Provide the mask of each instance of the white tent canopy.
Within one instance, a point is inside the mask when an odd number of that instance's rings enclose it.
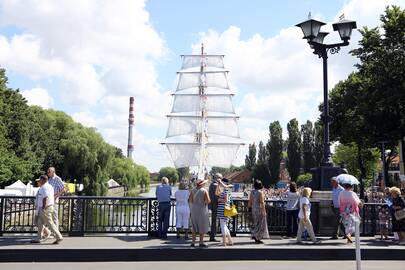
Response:
[[[24,189],[24,190],[26,189],[26,185],[20,180],[17,180],[17,181],[10,185],[5,187],[5,189]]]

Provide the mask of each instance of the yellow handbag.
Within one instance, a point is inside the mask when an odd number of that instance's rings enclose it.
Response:
[[[224,212],[224,216],[228,217],[232,217],[238,215],[238,213],[235,205],[231,205],[230,207],[228,206],[225,207]]]

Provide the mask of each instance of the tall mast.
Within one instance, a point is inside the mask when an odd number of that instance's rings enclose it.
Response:
[[[205,175],[205,170],[206,164],[205,159],[206,155],[205,150],[205,146],[207,138],[206,127],[206,101],[204,96],[205,94],[205,87],[204,82],[202,79],[205,71],[204,70],[204,45],[202,42],[201,47],[200,72],[200,83],[199,90],[201,114],[200,131],[199,135],[197,135],[197,141],[199,138],[200,142],[200,151],[198,177],[200,179],[204,179]]]

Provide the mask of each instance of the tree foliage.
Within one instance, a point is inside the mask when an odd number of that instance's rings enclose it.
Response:
[[[288,136],[287,143],[287,153],[288,157],[287,168],[292,181],[296,181],[299,174],[300,174],[301,164],[301,144],[302,144],[298,121],[294,118],[295,119],[291,119],[287,125]]]
[[[106,182],[112,178],[133,188],[136,184],[149,185],[149,173],[145,167],[137,165],[122,156],[122,152],[115,147],[105,142],[99,133],[93,128],[87,128],[73,121],[71,117],[61,111],[45,110],[37,106],[29,106],[19,91],[8,88],[4,69],[0,69],[0,187],[9,184],[17,180],[30,181],[44,173],[49,166],[54,166],[58,175],[65,181],[70,182],[75,181],[84,183],[86,195],[105,195],[107,188]]]
[[[257,151],[255,143],[251,144],[249,144],[248,149],[248,155],[246,155],[245,160],[245,166],[248,170],[252,171],[255,165],[256,165],[256,161]]]
[[[394,153],[399,140],[405,136],[405,78],[404,74],[405,66],[405,11],[397,6],[388,7],[381,18],[383,32],[378,28],[370,29],[366,27],[360,30],[362,37],[359,43],[359,48],[352,51],[352,54],[358,58],[357,71],[349,75],[347,79],[337,84],[331,92],[330,99],[330,112],[333,119],[331,126],[331,135],[333,140],[346,144],[355,143],[358,149],[358,154],[357,158],[360,171],[360,180],[367,178],[366,161],[361,153],[377,146],[379,141],[387,141],[387,149]]]
[[[363,161],[364,160],[365,175],[364,182],[365,187],[370,186],[374,177],[377,175],[380,154],[379,150],[375,148],[371,148],[361,149],[354,143],[346,144],[340,144],[335,148],[335,152],[333,156],[333,160],[335,164],[343,165],[344,164],[347,169],[349,173],[355,176],[360,179],[362,173],[358,163],[359,155]]]
[[[259,142],[258,151],[258,159],[253,169],[252,176],[254,179],[258,179],[262,181],[265,187],[269,187],[276,182],[271,180],[270,173],[268,166],[268,153],[265,146],[262,141]]]
[[[308,120],[305,124],[301,125],[302,145],[303,167],[305,173],[309,173],[311,168],[313,168],[316,166],[315,151],[315,133],[314,128],[312,122]]]
[[[273,182],[277,182],[279,179],[280,167],[280,163],[282,159],[283,155],[283,148],[282,129],[278,120],[274,122],[270,123],[269,130],[269,135],[270,137],[266,147],[268,154],[268,166],[270,173],[270,177]]]
[[[160,182],[163,177],[167,177],[169,180],[170,184],[174,185],[179,179],[179,175],[177,170],[175,169],[177,168],[169,167],[164,167],[160,169],[158,179]]]

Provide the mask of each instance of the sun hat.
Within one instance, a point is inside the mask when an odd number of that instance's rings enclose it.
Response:
[[[204,185],[209,181],[207,180],[199,179],[198,181],[197,179],[196,186],[199,187],[200,187]]]

